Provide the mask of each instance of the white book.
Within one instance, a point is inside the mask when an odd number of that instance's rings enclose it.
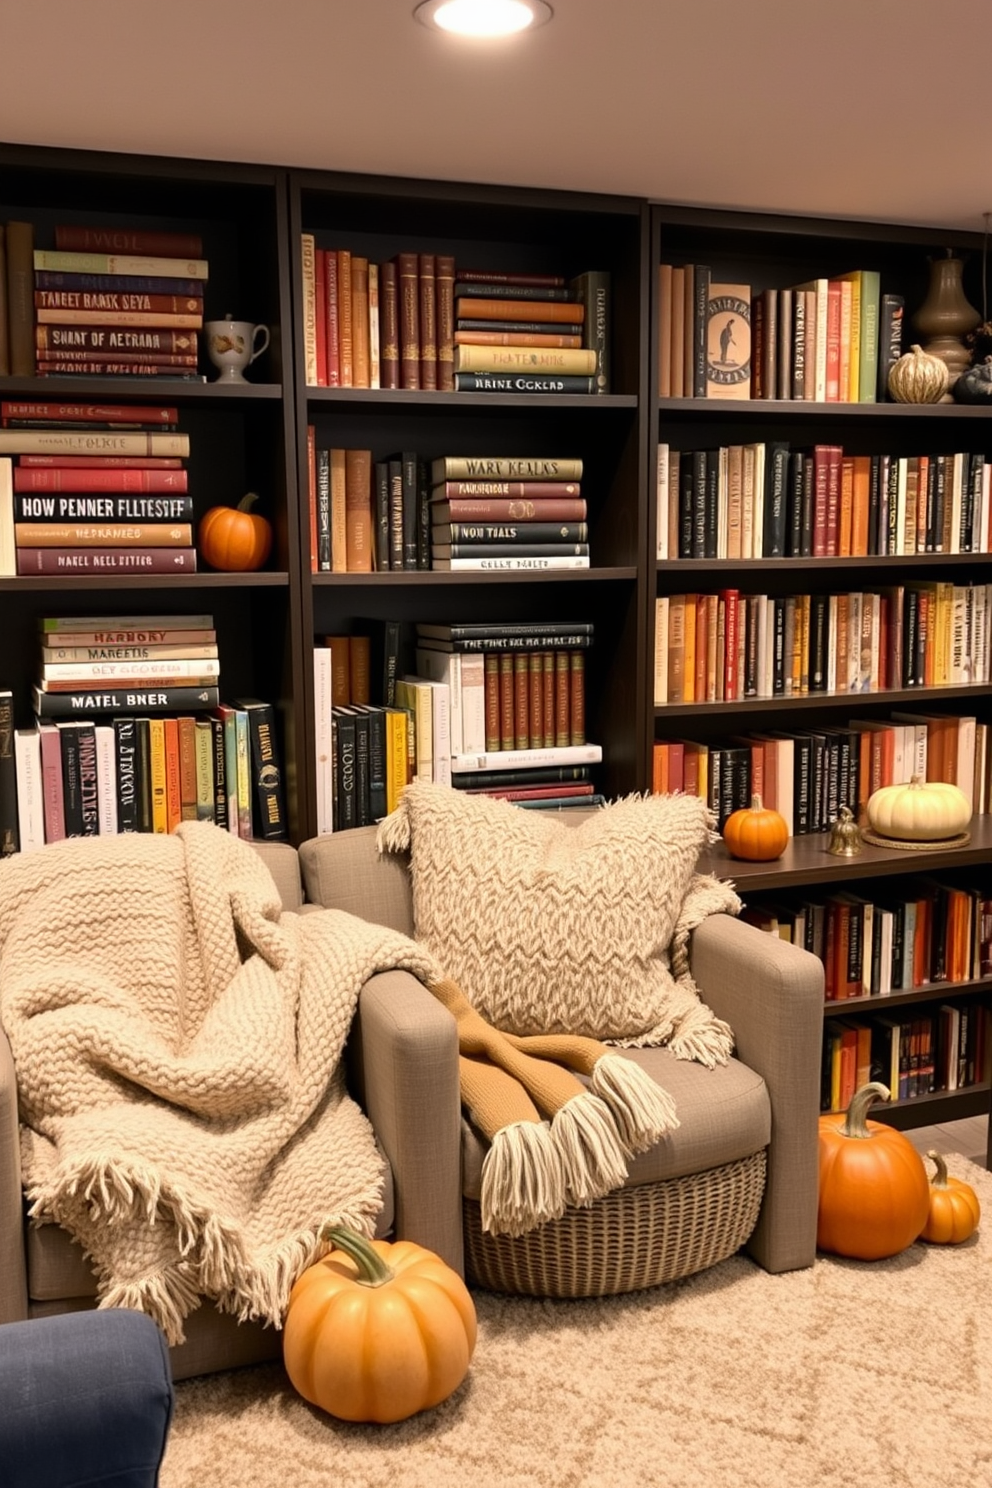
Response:
[[[13,460],[8,456],[0,458],[0,576],[16,576],[16,559],[13,478]]]
[[[871,900],[865,899],[863,906],[862,929],[862,969],[861,973],[862,991],[865,996],[871,993],[871,976],[873,945],[875,930],[875,907]]]
[[[908,461],[907,457],[899,457],[897,461],[896,506],[895,549],[895,555],[906,555],[906,506]]]
[[[197,685],[201,680],[216,679],[220,674],[219,658],[206,658],[198,660],[96,661],[88,662],[47,663],[42,666],[41,691],[53,690],[50,684],[58,682],[101,682],[109,679],[117,685],[141,685],[159,678],[194,679],[191,685]]]
[[[432,694],[432,778],[434,784],[450,786],[452,772],[451,729],[450,725],[451,705],[450,689],[447,682],[424,679]]]
[[[838,690],[839,682],[837,672],[837,639],[839,627],[838,603],[839,595],[831,594],[828,599],[828,632],[830,640],[827,651],[827,672],[826,689],[828,693],[834,693]]]
[[[305,365],[305,379],[308,386],[318,386],[316,319],[315,238],[313,234],[304,232],[301,236],[301,263],[303,310],[303,334]]]
[[[317,816],[317,833],[322,836],[333,831],[334,819],[334,797],[333,764],[331,651],[329,647],[314,647],[314,748]]]
[[[768,595],[761,594],[756,597],[757,629],[757,696],[768,697],[772,695],[772,670],[771,647],[773,639],[770,633]]]
[[[741,538],[740,557],[745,560],[754,557],[754,493],[755,445],[749,444],[743,447],[742,460],[741,529]]]
[[[861,636],[863,595],[859,592],[850,592],[848,596],[848,634],[847,657],[847,675],[845,681],[845,690],[851,693],[859,692],[861,685]]]
[[[118,831],[116,751],[115,730],[112,724],[95,725],[99,835],[116,835]]]
[[[433,783],[434,777],[433,752],[433,699],[429,684],[425,679],[409,675],[396,681],[396,704],[404,708],[413,720],[414,744],[414,778],[420,782]]]
[[[655,606],[654,671],[654,706],[662,706],[668,703],[668,646],[669,596],[661,596],[656,599]]]
[[[516,571],[536,570],[540,571],[590,569],[590,560],[588,556],[561,555],[546,557],[524,557],[504,556],[492,558],[432,558],[433,571],[450,572],[497,571],[503,570]]]
[[[753,446],[754,452],[754,489],[753,512],[752,553],[753,558],[760,558],[764,556],[763,544],[764,514],[765,466],[766,447],[764,443],[758,443]]]
[[[879,978],[878,993],[883,996],[892,992],[892,965],[894,913],[889,909],[878,906],[875,911],[875,933],[879,940]]]
[[[717,560],[724,560],[728,558],[729,500],[729,451],[727,447],[719,448],[718,477],[717,532]]]
[[[990,534],[990,513],[992,513],[992,463],[986,461],[983,466],[978,524],[978,551],[986,553],[992,551],[992,534]]]
[[[967,456],[959,451],[951,456],[951,488],[950,492],[951,508],[949,552],[960,553],[965,550],[962,540],[961,530],[964,486]]]
[[[976,718],[972,716],[959,716],[957,732],[957,748],[955,782],[960,790],[965,794],[972,809],[974,800],[974,780],[976,737]]]
[[[437,651],[429,647],[417,646],[415,653],[415,662],[418,675],[432,681],[444,683],[449,689],[449,722],[450,754],[464,753],[463,736],[462,677],[462,653]]]
[[[447,682],[450,695],[450,728],[452,756],[485,748],[486,707],[485,702],[485,658],[481,652],[446,652],[427,646],[417,646],[416,661],[419,674],[434,681]]]
[[[602,761],[602,745],[588,744],[516,750],[481,751],[475,754],[461,756],[452,761],[452,772],[462,774],[483,771],[524,768],[530,766],[595,764]]]
[[[14,749],[17,790],[19,839],[21,852],[34,850],[45,845],[43,789],[40,736],[36,728],[14,730]]]
[[[660,561],[668,558],[669,510],[669,445],[663,442],[658,444],[656,490],[656,558]]]

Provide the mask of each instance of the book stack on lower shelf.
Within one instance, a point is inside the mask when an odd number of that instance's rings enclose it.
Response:
[[[586,505],[581,494],[582,458],[537,458],[444,456],[431,462],[430,535],[431,568],[437,571],[575,569],[591,567]],[[478,518],[468,517],[469,509],[492,514]],[[564,512],[582,515],[557,515]]]
[[[54,227],[54,248],[34,247],[32,257],[34,273],[33,313],[37,376],[85,375],[196,377],[199,332],[204,322],[204,286],[209,273],[200,236],[194,233],[107,228],[95,225],[65,224]]]
[[[88,403],[3,401],[0,414],[0,575],[188,573],[197,571],[193,532],[193,506],[183,461],[189,454],[189,435],[177,430],[178,410],[170,406],[106,405]]]
[[[124,832],[171,832],[182,821],[207,819],[244,838],[285,838],[287,827],[273,705],[252,698],[220,702],[218,646],[211,615],[137,616],[52,617],[41,620],[39,678],[32,691],[36,725],[14,731],[13,766],[15,820],[5,820],[3,842],[15,822],[18,849],[29,850],[66,837]],[[0,797],[10,812],[9,788]]]

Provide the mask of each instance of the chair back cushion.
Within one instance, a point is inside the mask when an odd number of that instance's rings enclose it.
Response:
[[[376,846],[376,827],[370,826],[313,838],[303,843],[299,850],[299,859],[307,901],[320,907],[340,909],[372,922],[385,925],[409,936],[413,936],[413,915],[409,874],[405,857],[394,855],[380,856]]]

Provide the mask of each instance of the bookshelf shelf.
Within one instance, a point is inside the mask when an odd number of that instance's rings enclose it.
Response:
[[[871,403],[797,401],[778,399],[710,399],[658,398],[658,412],[666,418],[711,421],[719,417],[756,423],[782,423],[823,420],[830,421],[869,420],[883,425],[890,421],[928,422],[934,420],[938,423],[989,419],[988,405]]]

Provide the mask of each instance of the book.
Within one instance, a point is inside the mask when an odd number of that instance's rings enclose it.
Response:
[[[459,293],[462,286],[455,285],[455,304],[457,319],[474,319],[488,322],[497,321],[517,322],[526,321],[550,324],[562,324],[583,325],[585,317],[584,306],[575,302],[550,301],[543,299],[515,298],[495,296],[491,298],[464,296]]]
[[[450,481],[477,481],[508,480],[528,482],[548,481],[563,482],[581,481],[583,466],[582,458],[478,457],[445,456],[431,461],[431,482],[434,487]]]
[[[116,638],[122,642],[134,639],[151,640],[157,631],[157,639],[166,639],[170,632],[208,631],[214,633],[213,615],[208,614],[179,613],[163,615],[119,615],[41,616],[38,621],[39,632],[44,636],[70,635],[75,638],[65,644],[80,644],[84,635],[97,641]]]
[[[88,522],[73,524],[47,522],[15,522],[14,530],[15,542],[18,548],[46,547],[104,547],[142,545],[150,547],[193,548],[193,529],[191,524],[137,523],[129,525]]]
[[[189,434],[172,432],[104,430],[14,429],[0,429],[0,454],[44,453],[130,455],[190,457]]]
[[[188,489],[188,475],[187,470],[107,468],[100,467],[70,468],[53,467],[39,468],[19,465],[14,472],[14,491],[21,493],[39,492],[112,493],[186,493]]]
[[[275,728],[275,710],[272,703],[253,698],[235,699],[235,708],[246,713],[249,737],[252,791],[251,836],[267,840],[286,840],[288,829],[281,763]]]
[[[111,572],[176,573],[197,571],[197,553],[194,547],[135,547],[131,548],[17,547],[17,575],[75,573],[105,574]]]
[[[743,284],[728,284],[710,280],[708,285],[705,318],[705,397],[748,399],[751,395],[751,355],[750,314],[751,286]]]
[[[544,347],[508,347],[491,345],[459,344],[454,349],[454,372],[549,372],[561,374],[596,374],[597,352],[591,349],[559,349]]]
[[[894,401],[888,387],[889,372],[903,353],[903,329],[905,314],[905,301],[902,295],[886,294],[880,296],[879,305],[877,366],[877,402]]]
[[[432,542],[439,544],[455,543],[494,544],[574,543],[588,544],[588,524],[584,522],[541,521],[490,523],[450,521],[436,523],[430,530]]]
[[[19,832],[17,808],[17,787],[14,745],[14,695],[12,689],[0,688],[0,858],[9,856],[19,851]]]
[[[189,365],[195,368],[199,342],[197,328],[157,327],[93,326],[47,323],[34,326],[34,341],[39,368],[43,361],[76,358],[97,364],[102,359],[127,365],[130,359],[168,368],[177,356],[182,358],[180,365]]]
[[[172,428],[178,423],[179,409],[173,405],[138,405],[74,402],[1,400],[0,405],[0,422],[4,427],[22,425],[51,424],[56,426],[78,424],[145,425],[151,428],[157,427]]]
[[[37,728],[19,729],[14,730],[14,752],[17,793],[17,821],[20,852],[32,851],[44,846],[44,805],[40,739]]]
[[[527,373],[509,373],[455,372],[454,377],[454,391],[524,394],[589,394],[596,391],[594,377],[533,372]]]
[[[92,713],[129,713],[137,711],[160,714],[190,710],[196,711],[216,707],[219,701],[218,686],[194,687],[178,686],[159,689],[154,685],[138,688],[81,689],[77,691],[56,693],[44,692],[34,683],[31,689],[32,706],[38,718],[59,718]]]
[[[183,278],[141,275],[97,274],[35,270],[34,283],[36,289],[85,291],[104,293],[111,292],[161,293],[203,298],[205,283],[201,280]]]
[[[200,258],[203,252],[202,239],[198,233],[166,229],[124,228],[77,224],[61,224],[54,227],[54,243],[56,248],[63,251],[138,254],[188,258]]]
[[[596,393],[605,394],[610,392],[612,371],[612,329],[611,276],[607,270],[586,270],[570,281],[569,289],[585,310],[582,335],[584,347],[592,351],[595,358],[593,369]]]
[[[35,370],[35,319],[33,301],[33,252],[34,228],[32,223],[8,219],[6,226],[6,291],[7,331],[10,371],[13,376],[32,376]]]
[[[473,497],[467,496],[444,500],[434,500],[431,505],[430,518],[433,523],[510,522],[539,525],[564,521],[584,523],[587,513],[587,503],[580,497],[541,498],[523,497]]]
[[[600,763],[602,759],[602,746],[591,742],[579,745],[556,746],[539,748],[490,750],[469,754],[464,754],[451,761],[452,775],[498,770],[514,770],[532,766],[553,766],[586,765]]]
[[[591,565],[588,556],[561,555],[551,556],[504,556],[432,558],[432,569],[439,571],[502,570],[554,570],[587,568]]]
[[[33,268],[37,270],[98,274],[148,275],[168,278],[181,277],[206,281],[209,273],[208,261],[199,256],[179,257],[150,254],[87,251],[43,250],[35,249],[33,253]]]

